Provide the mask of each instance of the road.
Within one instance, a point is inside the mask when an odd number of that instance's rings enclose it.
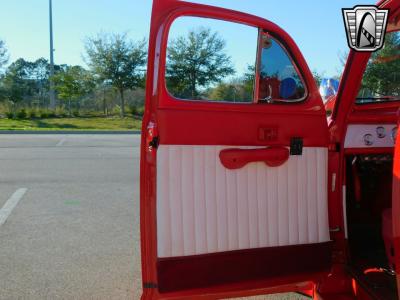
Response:
[[[139,299],[140,291],[139,204],[139,135],[38,135],[0,135],[0,209],[5,206],[12,207],[4,223],[0,227],[0,299]],[[300,299],[297,295],[287,296],[257,297],[259,299]]]

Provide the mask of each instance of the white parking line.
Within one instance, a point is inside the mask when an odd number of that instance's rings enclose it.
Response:
[[[18,188],[13,194],[6,202],[2,208],[0,210],[0,226],[4,224],[14,208],[15,208],[18,203],[22,198],[26,192],[28,188]]]
[[[60,147],[61,146],[66,142],[66,138],[64,138],[60,140],[56,145],[56,147]]]

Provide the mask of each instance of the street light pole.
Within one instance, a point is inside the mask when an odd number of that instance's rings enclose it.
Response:
[[[55,109],[56,105],[56,99],[55,94],[53,81],[52,79],[54,75],[54,57],[53,36],[53,30],[52,9],[52,0],[49,0],[49,18],[50,48],[50,88],[49,92],[50,100],[50,107],[51,109]]]

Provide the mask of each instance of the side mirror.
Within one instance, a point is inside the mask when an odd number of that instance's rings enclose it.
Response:
[[[324,103],[328,102],[328,101],[336,95],[338,91],[339,82],[337,79],[331,78],[323,78],[321,81],[319,89],[319,91]]]

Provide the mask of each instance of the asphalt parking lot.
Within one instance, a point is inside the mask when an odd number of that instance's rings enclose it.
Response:
[[[27,135],[0,135],[0,209],[6,205],[13,208],[7,216],[0,214],[0,299],[139,299],[140,292],[139,205],[139,135]],[[260,297],[257,299],[302,299],[296,295]]]
[[[139,241],[139,204],[138,200],[139,154],[138,148],[141,138],[137,135],[0,135],[0,208],[18,189],[25,188],[26,192],[15,207],[5,223],[0,228],[0,299],[138,299],[140,282]]]

